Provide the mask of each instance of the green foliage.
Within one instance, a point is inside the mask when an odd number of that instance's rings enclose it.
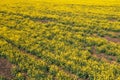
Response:
[[[120,44],[111,39],[115,38],[119,40],[119,34],[118,36],[120,30],[119,15],[120,10],[118,5],[114,5],[110,6],[111,4],[107,5],[103,4],[99,5],[88,5],[86,2],[86,5],[76,4],[57,4],[53,3],[51,4],[47,3],[43,3],[31,0],[30,2],[24,1],[23,0],[19,1],[13,1],[6,0],[6,2],[1,2],[0,5],[0,58],[5,58],[9,61],[15,66],[12,69],[12,73],[14,76],[13,80],[77,80],[81,79],[98,80],[120,80],[120,68],[119,64],[120,60],[119,55],[120,57]],[[105,56],[114,56],[117,61],[116,61]],[[107,39],[106,36],[110,36],[110,39]],[[4,80],[1,76],[0,79]]]

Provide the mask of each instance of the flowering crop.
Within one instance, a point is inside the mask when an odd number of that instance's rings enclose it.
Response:
[[[120,1],[116,0],[109,0],[104,2],[104,0],[94,0],[90,1],[84,0],[80,2],[79,0],[57,0],[59,1],[54,0],[52,1],[48,0],[44,1],[40,0],[16,0],[18,1],[10,0],[6,0],[5,2],[0,0],[1,1],[0,6],[0,58],[6,58],[10,63],[14,65],[12,68],[11,72],[13,76],[13,80],[87,80],[120,80],[120,13],[119,5]],[[7,78],[0,74],[0,79]]]

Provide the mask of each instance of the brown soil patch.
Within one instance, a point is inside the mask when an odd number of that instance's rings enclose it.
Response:
[[[120,35],[120,32],[112,32],[116,35]]]
[[[44,23],[48,23],[50,21],[46,20],[41,20],[38,22]]]
[[[36,20],[36,22],[43,23],[47,23],[51,21],[47,20]]]
[[[11,73],[12,64],[10,62],[3,58],[0,58],[0,76],[2,76],[9,80],[11,80],[13,77]]]
[[[116,43],[120,43],[120,39],[118,38],[112,38],[108,36],[103,37],[109,41],[115,42]]]
[[[92,48],[92,56],[98,59],[103,60],[107,62],[111,63],[115,61],[116,63],[117,59],[115,56],[107,55],[104,53],[97,54],[96,51],[96,47],[94,45]]]
[[[108,18],[109,23],[110,22],[114,22],[118,21],[117,18]]]
[[[117,32],[109,31],[107,35],[109,36],[118,37],[120,36],[120,32]]]
[[[112,19],[108,21],[110,22],[113,23],[111,22],[116,22],[118,20]]]
[[[99,53],[101,54],[92,54],[92,56],[97,58],[101,60],[103,60],[107,62],[112,63],[117,61],[117,58],[114,56],[106,55],[103,53]]]

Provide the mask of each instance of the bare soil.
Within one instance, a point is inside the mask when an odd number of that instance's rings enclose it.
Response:
[[[48,20],[36,20],[36,22],[45,23],[51,22]]]
[[[118,38],[112,38],[108,36],[103,37],[109,41],[117,43],[120,43],[120,39]]]
[[[112,23],[112,22],[116,22],[119,21],[115,18],[111,18],[107,20]]]
[[[95,54],[91,55],[101,60],[103,60],[110,63],[116,62],[117,58],[114,56],[107,55],[103,53],[99,53],[101,54]]]
[[[101,60],[103,60],[107,62],[112,63],[117,61],[117,58],[114,56],[104,54],[106,53],[101,53],[97,54],[96,51],[96,47],[94,45],[92,48],[92,54],[93,52],[92,56]]]
[[[0,58],[0,76],[2,76],[6,78],[7,80],[11,80],[13,77],[12,73],[11,75],[12,64],[7,60],[3,58]]]

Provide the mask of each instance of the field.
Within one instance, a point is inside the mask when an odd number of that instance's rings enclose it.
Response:
[[[22,0],[0,0],[0,80],[120,80],[120,0],[62,0]]]

